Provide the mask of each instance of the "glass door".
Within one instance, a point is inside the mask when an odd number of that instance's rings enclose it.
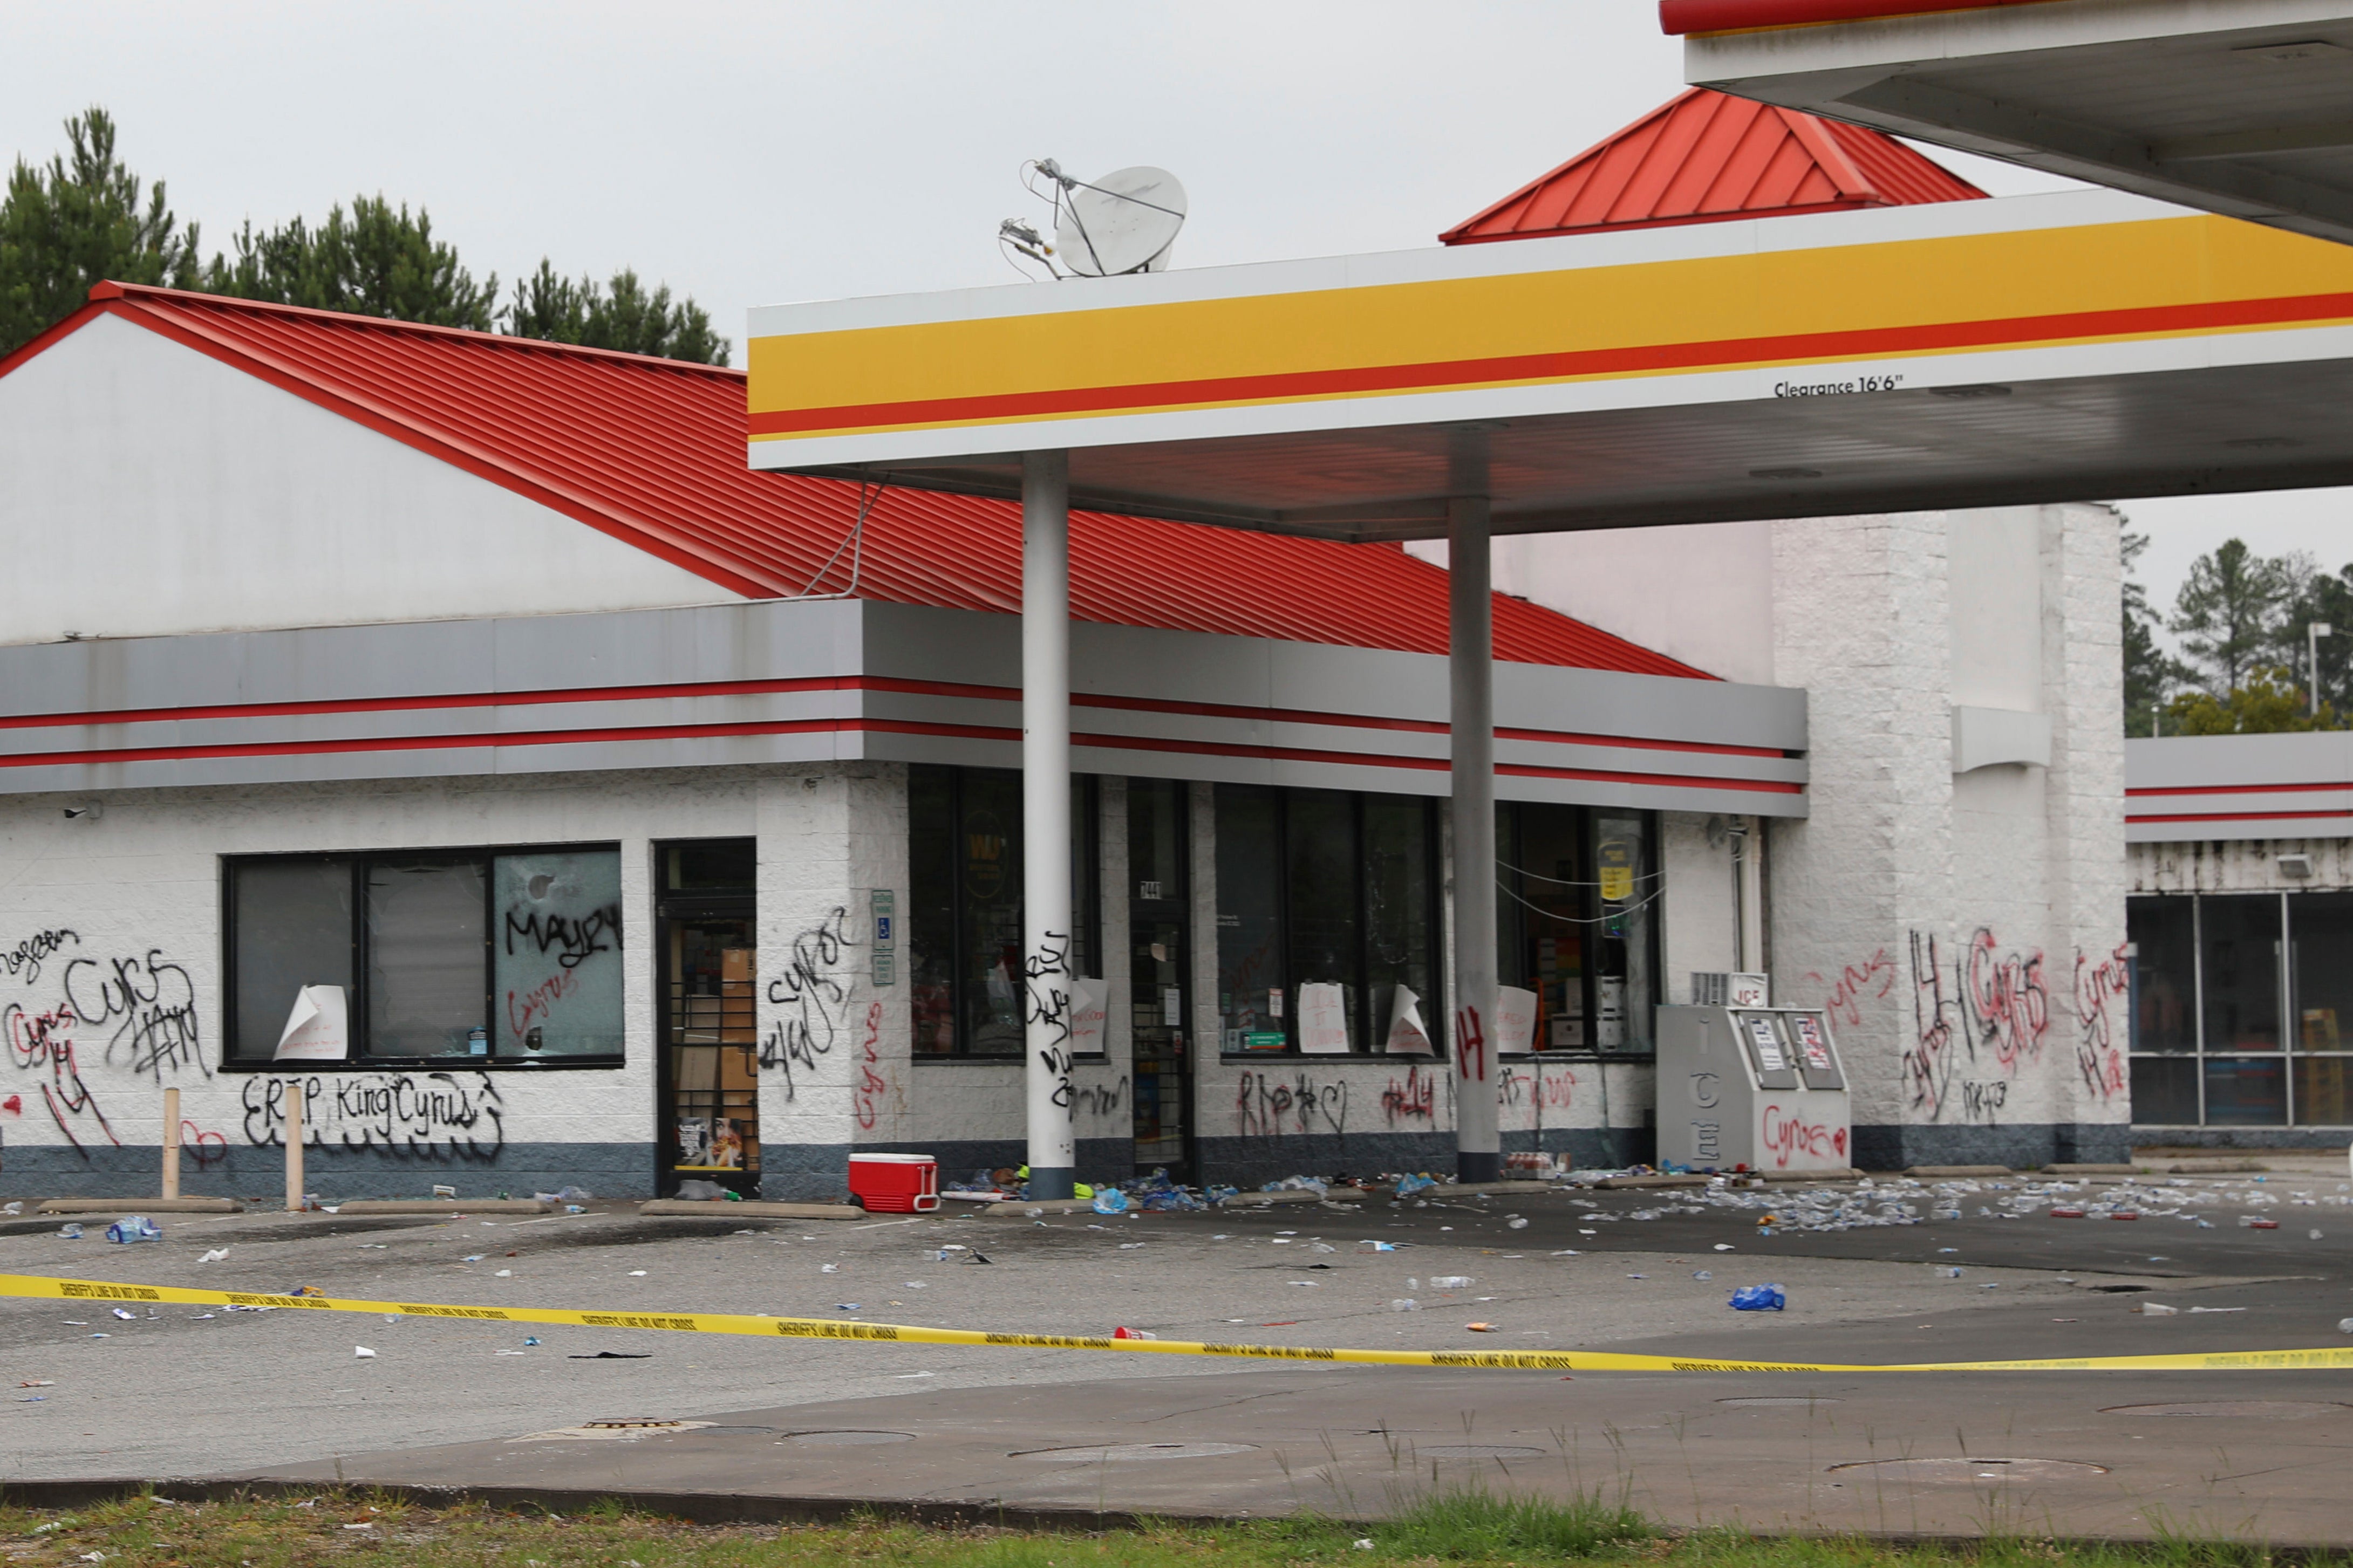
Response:
[[[657,1184],[663,1195],[675,1194],[681,1181],[700,1181],[755,1196],[760,1169],[756,1050],[756,927],[751,890],[755,858],[749,839],[662,847],[659,931],[660,1072]]]
[[[1130,780],[1128,794],[1130,983],[1133,1055],[1134,1161],[1139,1175],[1165,1165],[1172,1181],[1193,1180],[1193,1103],[1188,1037],[1190,1032],[1185,815],[1187,800],[1186,786],[1174,781]]]

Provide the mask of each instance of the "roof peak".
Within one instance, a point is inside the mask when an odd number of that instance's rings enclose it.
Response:
[[[638,364],[644,367],[743,380],[746,373],[733,368],[516,335],[254,300],[242,297],[104,279],[91,285],[88,299],[91,306],[151,300],[183,307],[243,311],[310,321],[357,329],[459,340],[501,349]]]
[[[1985,198],[1987,193],[1883,132],[1694,87],[1439,237],[1451,245],[1880,206]]]

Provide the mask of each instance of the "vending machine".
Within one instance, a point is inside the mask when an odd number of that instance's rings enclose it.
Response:
[[[1827,1017],[1820,1010],[1757,1006],[1693,1005],[1657,1008],[1657,1138],[1660,1161],[1710,1173],[1843,1171],[1852,1167],[1850,1095]]]

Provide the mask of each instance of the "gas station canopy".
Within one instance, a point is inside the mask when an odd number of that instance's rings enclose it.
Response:
[[[1512,532],[2353,484],[2353,249],[2112,192],[2099,191],[1776,217],[1383,254],[761,308],[750,320],[749,451],[751,465],[1001,496],[1020,494],[1022,451],[1068,450],[1071,505],[1360,542],[1443,536],[1458,433],[1480,429],[1492,454],[1493,529]]]
[[[2338,0],[1660,0],[1664,29],[1685,37],[1685,77],[1725,91],[2330,239],[2353,242],[2353,5]]]

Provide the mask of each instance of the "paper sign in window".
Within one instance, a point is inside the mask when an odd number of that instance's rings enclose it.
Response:
[[[1393,988],[1390,1025],[1385,1047],[1388,1054],[1432,1054],[1432,1046],[1418,1007],[1419,998],[1412,990],[1401,984]]]
[[[276,1061],[343,1061],[348,1057],[348,1027],[346,996],[343,987],[336,985],[307,985],[300,988],[271,1060]]]
[[[1532,1049],[1536,1018],[1537,998],[1535,993],[1522,988],[1503,986],[1497,989],[1495,1049],[1500,1053],[1526,1053]]]
[[[1299,1036],[1301,1051],[1310,1054],[1343,1054],[1351,1049],[1344,987],[1336,983],[1303,984],[1299,989]]]

